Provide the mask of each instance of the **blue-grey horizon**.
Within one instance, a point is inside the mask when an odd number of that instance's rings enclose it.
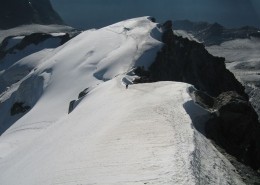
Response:
[[[182,20],[187,19],[193,21],[204,21],[212,23],[217,22],[227,27],[240,27],[246,25],[260,27],[260,0],[159,0],[85,0],[51,0],[53,6],[56,10],[59,13],[66,23],[76,28],[84,29],[93,28],[99,28],[125,19],[143,16],[154,16],[160,23],[169,19],[174,20]]]

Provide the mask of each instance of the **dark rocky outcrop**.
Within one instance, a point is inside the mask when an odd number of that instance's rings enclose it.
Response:
[[[79,93],[78,98],[79,99],[85,96],[89,93],[89,88],[87,88],[85,89]]]
[[[245,88],[240,84],[231,72],[226,69],[225,64],[225,58],[215,57],[208,53],[203,44],[173,35],[172,26],[171,22],[167,21],[163,26],[164,34],[163,32],[162,40],[165,44],[157,55],[155,61],[148,70],[138,67],[134,72],[140,77],[134,81],[140,83],[162,81],[176,81],[185,82],[194,85],[196,90],[189,91],[195,102],[205,109],[211,112],[210,120],[207,121],[203,129],[203,134],[212,139],[220,146],[224,148],[228,152],[245,164],[249,165],[255,169],[259,169],[260,165],[260,131],[257,114],[251,105],[248,100],[248,96],[244,91]],[[219,34],[220,25],[215,25],[216,29],[216,35]]]
[[[258,122],[258,117],[255,111],[251,105],[248,100],[233,91],[225,92],[221,94],[215,98],[210,96],[203,92],[196,90],[190,90],[190,94],[192,94],[193,100],[211,113],[211,119],[208,120],[205,125],[205,132],[207,137],[213,139],[217,145],[221,146],[230,154],[234,156],[240,161],[250,166],[254,169],[260,169],[260,126]]]
[[[72,100],[69,105],[68,114],[69,114],[73,111],[75,102],[76,102],[76,100]]]
[[[150,82],[161,81],[176,81],[185,82],[193,85],[199,90],[207,92],[210,96],[217,96],[223,92],[230,91],[235,91],[243,97],[248,98],[247,94],[244,91],[244,87],[239,83],[231,72],[226,69],[225,64],[225,59],[220,57],[215,57],[208,53],[203,44],[198,43],[194,41],[191,41],[185,38],[179,37],[173,34],[172,25],[171,21],[167,21],[163,26],[164,32],[162,38],[162,40],[165,44],[162,49],[158,54],[154,62],[150,67],[148,72],[146,72],[146,75],[140,73],[141,69],[139,68],[135,73],[141,77],[138,82],[142,82],[144,77],[149,79]]]
[[[11,108],[10,112],[11,116],[15,116],[14,115],[27,112],[31,107],[23,104],[25,103],[23,102],[16,102],[16,104],[15,102]]]
[[[148,17],[148,19],[152,22],[156,23],[156,18],[154,17]]]
[[[59,15],[54,11],[52,6],[49,0],[3,0],[1,1],[0,10],[0,29],[7,29],[15,27],[21,25],[36,23],[37,24],[63,24],[63,22]]]
[[[44,33],[31,33],[33,34],[24,37],[24,38],[19,45],[17,45],[15,49],[20,50],[24,49],[27,46],[31,44],[37,45],[42,42],[50,38],[60,38],[61,41],[60,42],[61,45],[68,41],[70,38],[69,34],[67,33],[64,35],[58,36],[54,36],[50,34]]]
[[[210,112],[214,111],[213,107],[214,107],[215,102],[215,98],[209,95],[205,92],[195,89],[197,88],[191,87],[189,89],[188,87],[188,92],[192,98],[194,102]]]
[[[4,58],[7,54],[12,54],[18,52],[16,51],[21,51],[31,44],[37,45],[43,42],[48,39],[60,39],[59,45],[61,45],[71,39],[71,36],[67,33],[63,35],[55,36],[45,33],[33,33],[29,35],[24,37],[19,43],[10,48],[5,49],[7,47],[9,40],[13,37],[9,37],[5,38],[0,46],[0,60]],[[39,48],[42,49],[44,48]]]

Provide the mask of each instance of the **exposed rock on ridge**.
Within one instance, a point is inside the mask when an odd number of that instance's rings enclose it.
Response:
[[[10,48],[5,49],[8,44],[10,38],[12,38],[13,37],[8,37],[5,39],[4,40],[0,46],[0,60],[4,58],[7,54],[10,54],[15,53],[15,50],[22,50],[28,46],[32,44],[37,45],[42,42],[43,42],[48,39],[53,38],[58,38],[62,41],[60,41],[60,45],[64,44],[66,42],[71,39],[71,36],[67,33],[63,35],[58,36],[54,36],[50,34],[44,33],[33,33],[33,34],[26,36],[22,39],[20,43],[17,44]]]
[[[208,95],[204,92],[197,90],[194,88],[190,88],[189,92],[194,101],[205,109],[211,112],[211,119],[209,119],[205,125],[205,131],[206,136],[212,139],[219,145],[223,147],[229,153],[236,157],[240,161],[250,166],[255,169],[259,169],[260,165],[260,126],[258,122],[258,117],[256,113],[250,103],[244,98],[233,91],[225,92],[221,94],[215,98]]]
[[[165,44],[160,52],[158,53],[154,63],[150,66],[149,73],[145,75],[151,82],[160,81],[177,81],[189,83],[194,85],[198,89],[207,93],[212,96],[217,96],[223,92],[230,91],[235,91],[243,97],[248,98],[247,94],[244,91],[244,87],[239,83],[231,72],[226,69],[225,64],[225,59],[220,57],[215,57],[208,53],[204,45],[178,36],[174,35],[171,21],[167,21],[163,26],[164,32],[162,40]],[[137,72],[140,76],[144,76],[140,74],[140,68]]]
[[[164,31],[162,40],[165,44],[162,49],[158,54],[155,61],[147,71],[143,68],[137,68],[135,72],[141,78],[136,80],[136,82],[176,81],[185,82],[194,85],[197,89],[192,91],[192,95],[197,103],[207,110],[212,113],[211,119],[206,123],[205,128],[206,136],[214,140],[219,145],[223,147],[229,153],[236,157],[242,162],[249,165],[255,169],[259,169],[260,165],[260,132],[257,114],[251,105],[248,100],[248,95],[244,92],[244,88],[237,80],[231,72],[227,70],[224,63],[225,58],[215,57],[208,53],[203,44],[180,37],[174,35],[171,21],[167,21],[163,26]]]

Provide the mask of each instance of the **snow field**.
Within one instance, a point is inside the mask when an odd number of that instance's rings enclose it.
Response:
[[[153,61],[157,52],[162,46],[160,39],[161,32],[157,24],[153,23],[146,17],[142,17],[125,21],[97,30],[86,31],[60,47],[46,54],[38,65],[18,83],[14,84],[0,96],[1,103],[0,110],[6,114],[0,119],[0,125],[11,124],[10,128],[1,135],[0,142],[0,179],[1,185],[35,185],[58,184],[67,185],[90,184],[119,185],[147,184],[162,185],[176,184],[183,185],[202,184],[243,184],[239,177],[235,174],[233,167],[213,146],[210,142],[193,127],[192,121],[208,114],[193,102],[187,92],[188,84],[175,82],[162,82],[130,85],[127,90],[124,84],[131,84],[134,77],[132,69],[137,66],[143,66],[147,68]],[[12,117],[8,115],[9,108],[15,100],[23,101],[33,107],[29,112],[21,117]],[[76,99],[76,105],[72,112],[68,114],[69,103]],[[89,87],[88,94],[78,100],[78,94]],[[32,64],[24,62],[25,66]]]

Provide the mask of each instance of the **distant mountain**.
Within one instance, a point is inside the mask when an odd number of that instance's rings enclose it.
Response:
[[[30,24],[34,23],[39,24],[63,24],[63,22],[59,15],[55,12],[49,0],[1,0],[0,11],[0,29],[7,29],[26,24]]]
[[[258,37],[260,38],[260,29],[256,28],[257,27],[246,26],[239,28],[230,29],[223,26],[217,23],[209,24],[211,23],[203,22],[194,22],[187,20],[178,20],[180,21],[176,21],[173,23],[175,31],[176,30],[184,30],[194,35],[196,39],[197,39],[202,42],[207,46],[212,45],[218,45],[226,41],[228,41],[236,39],[241,39],[250,38],[251,36]]]

